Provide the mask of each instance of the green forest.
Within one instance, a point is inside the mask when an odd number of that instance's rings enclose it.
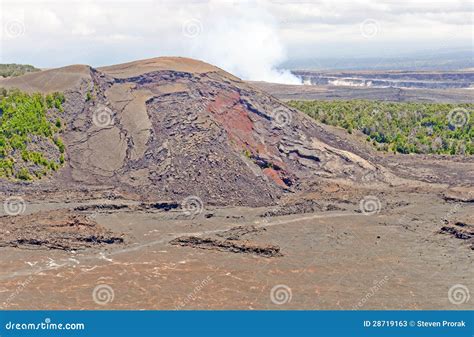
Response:
[[[30,65],[12,64],[0,64],[0,77],[14,77],[23,75],[27,73],[32,72],[40,71],[40,69],[38,69]]]
[[[30,180],[36,177],[40,177],[52,170],[57,170],[64,161],[64,144],[59,136],[62,126],[60,115],[63,111],[64,96],[59,93],[44,95],[38,93],[30,94],[14,90],[0,89],[0,177],[13,178],[24,180]]]
[[[431,154],[472,155],[474,151],[473,141],[474,131],[473,125],[474,119],[474,104],[417,103],[407,102],[399,103],[363,100],[333,101],[289,101],[289,105],[307,114],[316,120],[326,124],[341,127],[352,133],[357,130],[363,133],[368,141],[379,150],[405,154],[412,153]]]

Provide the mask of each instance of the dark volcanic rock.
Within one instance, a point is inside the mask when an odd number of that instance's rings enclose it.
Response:
[[[204,205],[227,205],[264,206],[275,205],[284,193],[297,191],[301,180],[327,178],[343,178],[352,179],[376,168],[372,164],[354,154],[327,145],[318,138],[320,130],[314,122],[299,112],[290,108],[271,96],[247,84],[220,69],[199,61],[181,58],[159,58],[96,69],[88,67],[64,68],[40,72],[43,79],[29,78],[33,89],[41,91],[56,90],[58,85],[55,81],[55,88],[40,84],[48,77],[61,76],[66,97],[64,120],[66,127],[63,138],[66,144],[66,166],[55,178],[64,190],[73,184],[84,186],[106,185],[124,193],[133,194],[143,201],[172,200],[179,202],[190,196],[197,197]]]
[[[170,241],[170,244],[174,245],[185,246],[202,249],[215,250],[236,253],[243,253],[256,255],[266,257],[274,257],[281,256],[280,249],[278,246],[270,245],[257,245],[246,242],[233,241],[227,240],[220,240],[209,238],[202,238],[191,236],[183,236]]]
[[[62,210],[41,212],[30,215],[12,216],[6,216],[0,217],[0,247],[15,247],[27,249],[54,249],[70,251],[107,245],[124,243],[124,238],[120,235],[116,235],[105,229],[94,221],[88,219],[84,216],[75,214],[73,212]]]
[[[474,251],[474,225],[470,224],[461,221],[457,221],[453,223],[449,223],[441,228],[439,232],[441,234],[447,234],[457,239],[464,240],[464,242],[469,244]]]

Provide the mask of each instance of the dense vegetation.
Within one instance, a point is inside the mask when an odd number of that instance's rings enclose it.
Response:
[[[40,71],[40,69],[38,69],[30,65],[10,64],[0,64],[0,77],[13,77],[22,75],[26,73]]]
[[[39,178],[52,170],[57,170],[64,161],[64,144],[58,135],[62,126],[60,115],[63,111],[64,96],[59,93],[50,94],[45,96],[39,93],[29,94],[15,90],[7,91],[1,88],[0,93],[0,177],[13,178],[29,180],[35,176]]]
[[[402,153],[464,154],[471,156],[474,152],[473,140],[474,136],[473,117],[474,104],[413,103],[399,103],[359,100],[350,101],[290,101],[289,105],[326,124],[342,127],[351,133],[355,130],[361,131],[372,144],[379,150]]]

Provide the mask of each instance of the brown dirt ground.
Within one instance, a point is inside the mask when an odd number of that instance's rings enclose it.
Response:
[[[303,196],[293,196],[280,206],[256,208],[218,208],[206,205],[200,215],[188,216],[174,203],[144,204],[118,196],[105,199],[84,196],[66,203],[60,193],[43,200],[27,199],[25,215],[1,217],[0,301],[5,308],[18,309],[330,309],[474,309],[472,302],[455,305],[448,300],[448,289],[459,283],[473,290],[472,240],[445,228],[455,228],[472,236],[473,203],[444,199],[444,189],[429,187],[355,187],[334,182],[319,185],[316,192]],[[28,246],[4,244],[17,234],[58,241],[65,232],[50,229],[55,226],[85,236],[104,234],[108,237],[123,238],[124,242],[111,242],[78,246],[77,236],[67,239],[67,244],[78,249],[53,249],[47,245]],[[292,300],[280,306],[271,301],[271,289],[279,284],[291,288]],[[94,301],[93,290],[103,283],[113,288],[114,300],[103,306]],[[379,212],[367,215],[360,211],[359,201],[368,195],[376,196],[380,202]],[[38,224],[48,216],[52,221],[45,227]],[[29,223],[28,231],[18,230]],[[191,244],[182,237],[192,237]]]

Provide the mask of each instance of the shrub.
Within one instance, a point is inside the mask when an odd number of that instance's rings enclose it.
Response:
[[[19,150],[21,161],[26,162],[30,162],[48,169],[49,170],[55,170],[59,167],[58,162],[63,163],[60,156],[53,160],[47,160],[42,152],[27,151],[28,144],[38,140],[45,139],[55,144],[60,154],[64,154],[65,148],[64,143],[56,134],[62,125],[59,117],[56,117],[57,113],[63,111],[62,105],[66,99],[62,93],[55,93],[48,95],[43,95],[38,93],[32,94],[25,93],[18,90],[10,90],[5,93],[1,91],[0,103],[0,177],[11,177],[15,176],[19,179],[28,180],[33,179],[30,173],[26,167],[16,168],[16,163],[14,158],[18,158],[16,154]]]
[[[32,178],[32,177],[29,172],[28,169],[24,168],[20,168],[17,173],[16,176],[17,179],[24,180],[31,180]]]

